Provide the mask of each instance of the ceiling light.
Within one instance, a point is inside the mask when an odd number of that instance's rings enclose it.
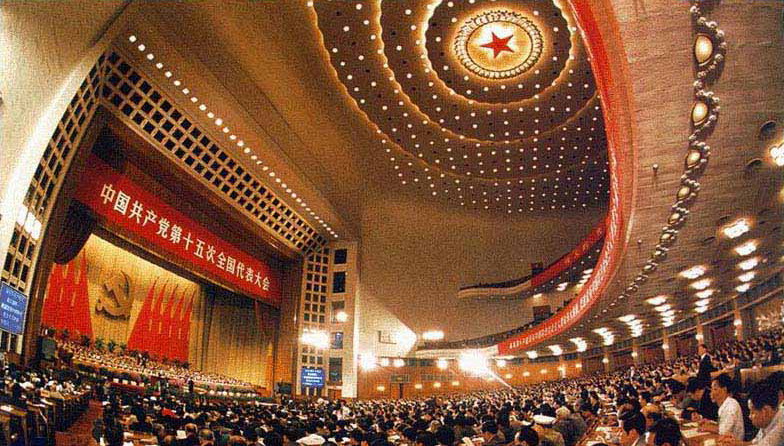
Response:
[[[496,362],[497,367],[502,368],[506,366],[507,365],[507,361],[504,359],[497,359]]]
[[[784,141],[782,143],[776,146],[771,147],[770,154],[775,164],[780,167],[784,166]]]
[[[733,239],[738,237],[744,234],[750,230],[750,224],[745,218],[741,218],[726,226],[722,230],[723,234],[727,237]]]
[[[682,277],[689,279],[695,279],[700,277],[705,274],[706,270],[707,270],[705,266],[701,265],[697,265],[683,271],[679,275]]]
[[[707,310],[707,306],[704,306],[700,307],[696,307],[695,310],[696,312],[701,313],[705,312]]]
[[[663,327],[669,327],[673,325],[675,323],[672,321],[663,321],[662,324]]]
[[[625,322],[627,323],[635,319],[636,317],[635,315],[631,314],[623,316],[622,316],[618,318],[621,322]]]
[[[715,291],[714,289],[705,289],[707,290],[700,291],[696,293],[695,294],[696,297],[701,298],[705,298],[709,297],[713,295]]]
[[[671,309],[671,305],[667,304],[663,305],[661,305],[654,308],[656,312],[664,312]]]
[[[458,364],[460,369],[472,375],[481,376],[489,373],[488,362],[488,358],[478,351],[467,351],[462,353],[461,353],[458,359]]]
[[[335,316],[336,321],[342,323],[347,321],[348,319],[348,314],[344,311],[338,311]]]
[[[675,310],[667,310],[669,311],[662,312],[661,315],[663,317],[673,317],[675,314]]]
[[[663,295],[662,295],[647,299],[646,302],[647,303],[654,306],[664,304],[662,303],[666,302],[667,297]]]
[[[547,347],[552,351],[552,353],[557,356],[562,355],[563,351],[559,344],[558,346],[557,344],[555,345],[551,345]]]
[[[389,358],[381,358],[380,362],[379,360],[379,365],[381,365],[383,367],[387,367],[390,365],[390,361]]]
[[[698,290],[703,290],[707,288],[711,285],[711,280],[706,278],[692,283],[691,287]]]
[[[447,359],[445,359],[441,358],[436,361],[437,368],[441,370],[445,370],[447,369],[449,364]]]
[[[742,282],[748,282],[755,278],[755,272],[751,271],[749,271],[737,277]]]
[[[695,306],[706,306],[710,303],[710,299],[703,299],[695,302]]]
[[[375,368],[377,364],[376,357],[372,354],[360,354],[360,367],[364,370],[371,370]]]
[[[422,334],[422,339],[428,341],[433,341],[442,340],[444,337],[444,332],[440,330],[431,330],[423,333]]]
[[[745,283],[743,284],[738,286],[734,289],[740,293],[743,293],[749,290],[750,289],[750,285],[749,283]]]
[[[735,252],[739,255],[744,256],[748,255],[752,253],[756,250],[757,246],[757,240],[750,240],[734,248]]]
[[[749,271],[757,266],[759,262],[759,258],[757,257],[753,257],[743,261],[738,264],[739,268],[745,271]]]
[[[529,359],[535,359],[538,357],[538,353],[535,351],[527,351],[526,354],[527,355]]]

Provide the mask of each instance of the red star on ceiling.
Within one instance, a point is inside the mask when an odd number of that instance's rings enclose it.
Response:
[[[508,45],[509,41],[513,38],[513,34],[503,38],[499,38],[493,31],[492,34],[492,41],[481,45],[481,47],[492,49],[494,54],[495,59],[501,52],[506,51],[514,53],[514,51]]]

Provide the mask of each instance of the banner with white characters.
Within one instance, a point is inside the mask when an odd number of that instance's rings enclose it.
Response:
[[[199,272],[216,280],[276,306],[280,305],[280,290],[278,274],[267,264],[252,257],[209,231],[96,157],[92,155],[87,162],[86,172],[75,193],[75,197],[113,225],[140,237],[165,252],[189,263]]]

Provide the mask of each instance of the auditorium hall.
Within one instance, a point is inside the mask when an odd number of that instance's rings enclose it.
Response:
[[[0,8],[0,446],[784,446],[784,0],[6,0]]]

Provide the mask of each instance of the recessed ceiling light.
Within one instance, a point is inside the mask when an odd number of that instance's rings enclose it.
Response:
[[[667,304],[663,305],[661,305],[654,308],[657,312],[664,312],[671,309],[671,305]]]
[[[636,317],[635,315],[631,314],[623,316],[622,316],[618,318],[621,322],[625,322],[627,323],[635,319]]]
[[[692,283],[691,287],[698,290],[703,290],[707,288],[711,285],[711,280],[706,278]]]
[[[664,312],[663,313],[662,311],[661,316],[666,318],[671,317],[673,317],[675,314],[675,310],[669,310]]]
[[[775,164],[780,167],[784,166],[784,141],[781,144],[771,147],[770,154]]]
[[[752,280],[756,276],[755,272],[751,271],[750,271],[738,276],[738,280],[742,282],[748,282]]]
[[[734,289],[740,293],[743,293],[749,290],[750,289],[750,285],[749,283],[745,283],[743,284],[738,286]]]
[[[727,237],[733,239],[738,237],[744,234],[750,230],[750,224],[748,220],[744,218],[741,218],[726,226],[722,230],[723,234]]]
[[[699,298],[705,298],[709,297],[713,295],[715,291],[714,289],[705,289],[705,290],[695,293],[695,296]]]
[[[695,306],[699,306],[698,307],[702,306],[706,306],[709,304],[710,300],[711,299],[703,299],[695,302]]]
[[[646,300],[646,303],[656,306],[656,305],[660,305],[666,302],[667,297],[663,295],[658,295],[660,296],[653,297]]]
[[[759,263],[759,259],[758,257],[754,257],[745,260],[739,263],[738,266],[741,270],[748,271],[756,267]]]
[[[750,240],[734,248],[735,252],[739,255],[744,256],[748,255],[754,252],[757,248],[757,240]]]
[[[700,277],[705,274],[707,268],[702,265],[696,265],[692,267],[685,270],[680,273],[680,276],[689,279],[695,279]]]
[[[696,307],[694,311],[699,312],[697,313],[702,313],[706,311],[707,311],[708,307],[707,306],[704,306],[700,307]]]

